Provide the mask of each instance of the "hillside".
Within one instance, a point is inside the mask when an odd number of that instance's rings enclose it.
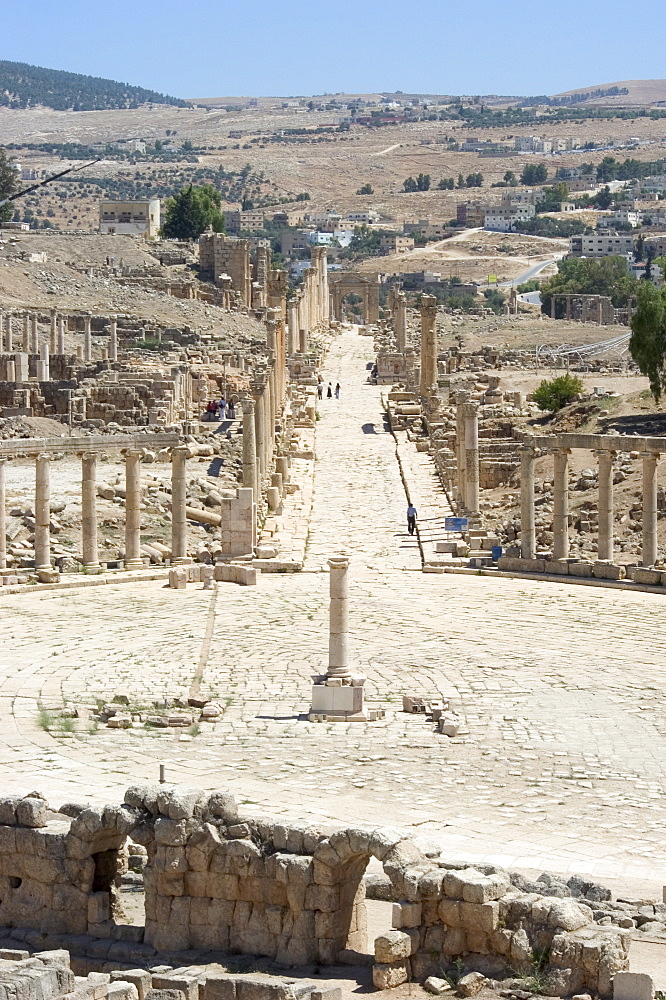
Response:
[[[34,66],[22,63],[0,60],[0,105],[14,109],[42,106],[58,110],[90,111],[116,109],[135,108],[147,103],[164,104],[182,107],[186,106],[184,101],[139,87],[111,80]]]
[[[583,103],[615,107],[625,107],[648,106],[666,101],[666,79],[655,79],[653,80],[632,80],[601,84],[570,90],[553,96],[558,99],[586,93],[593,95],[595,91],[608,91],[614,88],[627,93],[597,97],[592,96]]]

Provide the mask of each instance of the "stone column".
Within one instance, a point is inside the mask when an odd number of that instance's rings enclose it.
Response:
[[[137,569],[143,566],[140,550],[140,529],[141,525],[140,514],[141,492],[141,451],[137,449],[130,449],[125,452],[126,493],[125,502],[125,569]]]
[[[349,558],[342,556],[330,558],[328,564],[330,568],[330,584],[329,653],[328,676],[333,677],[350,677],[348,649],[348,580]]]
[[[109,360],[113,362],[117,362],[117,348],[118,344],[117,339],[117,317],[114,315],[110,317],[109,351]]]
[[[287,356],[293,355],[296,351],[298,347],[298,307],[295,300],[290,300],[288,304],[288,314],[287,343],[286,350]]]
[[[654,565],[657,559],[657,468],[660,457],[658,453],[646,452],[641,455],[643,462],[643,503],[642,526],[642,547],[641,562],[644,567],[649,567]]]
[[[399,292],[396,297],[396,311],[394,321],[394,328],[397,351],[403,351],[406,346],[406,331],[407,327],[406,318],[406,301],[403,293]]]
[[[43,381],[50,381],[50,367],[49,346],[49,342],[46,340],[42,342],[40,349],[40,361],[39,363],[41,379]]]
[[[92,359],[92,348],[91,329],[92,315],[88,312],[84,318],[84,349],[83,358],[84,362],[90,362]]]
[[[570,452],[568,448],[557,448],[554,452],[554,486],[553,529],[554,536],[553,547],[553,560],[566,559],[569,554],[568,512],[568,459]]]
[[[65,323],[64,316],[60,315],[58,319],[57,347],[55,352],[59,355],[65,355]]]
[[[24,341],[29,328],[30,330],[30,349],[29,353],[36,356],[39,352],[38,319],[37,314],[33,312],[32,317],[26,313],[24,316]]]
[[[459,392],[456,397],[456,449],[458,498],[463,507],[466,507],[466,463],[465,440],[465,429],[464,406],[468,398],[468,394],[464,392]],[[409,358],[409,351],[406,356]]]
[[[36,472],[34,549],[35,553],[35,568],[37,572],[44,571],[51,571],[50,548],[50,491],[49,468],[50,457],[46,454],[39,454],[36,459],[35,468]]]
[[[255,399],[245,398],[242,402],[242,426],[243,430],[242,435],[243,487],[253,489],[255,502],[258,496],[257,475],[257,453],[255,419]]]
[[[186,505],[186,462],[188,455],[188,448],[182,445],[172,448],[172,500],[171,504],[172,524],[171,561],[173,565],[182,565],[190,562],[187,553],[187,522],[185,509]]]
[[[266,472],[266,451],[265,432],[266,428],[265,411],[265,399],[264,386],[256,383],[253,387],[253,393],[255,401],[255,440],[258,459],[258,483],[260,483]],[[255,502],[258,502],[258,493]]]
[[[12,353],[13,349],[12,336],[12,315],[10,311],[5,314],[4,321],[4,333],[5,331],[4,349],[6,353]]]
[[[86,452],[81,455],[82,461],[82,557],[84,568],[87,572],[95,572],[100,570],[100,566],[98,554],[97,526],[97,512],[96,508],[97,490],[96,478],[97,462],[97,455],[93,452]]]
[[[598,467],[599,498],[598,503],[598,560],[603,561],[613,561],[614,528],[613,519],[614,508],[613,485],[613,464],[616,454],[613,450],[602,449],[597,451]]]
[[[479,456],[478,433],[478,406],[474,403],[463,403],[464,425],[465,471],[466,486],[465,491],[465,506],[470,513],[478,513],[480,508],[479,499]]]
[[[521,558],[526,559],[534,559],[536,555],[536,540],[534,490],[534,474],[535,450],[527,445],[519,448],[521,461],[520,483],[521,527],[520,535],[521,543]]]
[[[7,565],[6,512],[6,495],[5,474],[6,460],[0,457],[0,570],[6,569]]]
[[[51,309],[49,343],[50,349],[50,353],[54,354],[57,353],[57,335],[58,319],[57,312],[54,308],[52,311]]]
[[[421,299],[421,357],[420,380],[420,397],[426,397],[430,395],[432,386],[437,383],[437,334],[436,327],[437,301],[435,297],[430,295],[423,295]]]

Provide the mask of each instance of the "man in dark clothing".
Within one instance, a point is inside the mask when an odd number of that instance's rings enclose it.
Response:
[[[407,518],[408,532],[411,536],[414,534],[416,523],[417,512],[414,506],[410,503],[407,509]]]

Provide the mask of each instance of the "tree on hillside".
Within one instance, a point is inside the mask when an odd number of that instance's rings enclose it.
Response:
[[[638,305],[632,317],[631,324],[632,333],[629,344],[630,353],[642,374],[648,377],[651,393],[657,403],[666,388],[666,287],[658,288],[649,281],[643,281],[639,285],[637,293]]]
[[[224,218],[220,211],[221,198],[219,192],[209,184],[197,188],[191,185],[167,201],[165,222],[163,228],[163,235],[168,238],[183,239],[196,239],[210,226],[217,232],[224,232]]]
[[[535,185],[545,183],[548,177],[548,170],[544,163],[538,163],[536,164],[526,164],[521,174],[521,183],[525,185]]]
[[[409,176],[403,183],[403,191],[411,193],[417,191],[418,189],[417,181],[413,177]]]
[[[438,184],[438,189],[443,190],[453,190],[455,186],[454,178],[442,178]]]
[[[359,188],[356,192],[357,195],[373,195],[374,191],[370,183],[366,183]]]
[[[431,178],[429,174],[419,173],[416,179],[417,189],[420,191],[425,191],[429,190],[431,182]]]
[[[505,172],[503,179],[504,183],[508,186],[515,187],[519,183],[514,172],[510,170]]]
[[[19,188],[19,177],[18,173],[9,159],[4,149],[0,148],[0,201],[4,200],[17,192]],[[0,206],[0,222],[10,221],[12,218],[14,207],[11,203]]]
[[[479,172],[475,173],[470,173],[466,178],[465,184],[467,188],[474,187],[481,187],[483,184],[483,177],[482,173]]]
[[[583,392],[583,381],[578,377],[568,373],[550,380],[543,380],[531,396],[540,410],[554,412],[567,405]]]

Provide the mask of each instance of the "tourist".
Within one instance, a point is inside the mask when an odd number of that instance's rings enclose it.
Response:
[[[216,419],[217,415],[217,405],[216,401],[212,400],[207,403],[205,414],[206,419],[209,421]]]
[[[226,401],[223,396],[219,401],[218,406],[220,419],[223,420],[225,419],[227,405]]]
[[[410,502],[407,509],[407,519],[408,531],[409,535],[413,535],[415,530],[416,524],[417,511],[414,506]]]
[[[323,383],[319,382],[317,386],[317,389],[318,399],[322,399],[323,395]]]
[[[332,398],[333,394],[332,383],[330,382],[328,383],[327,392],[327,398]]]
[[[227,410],[227,416],[229,420],[235,420],[235,405],[233,399],[230,399],[228,403]]]
[[[339,400],[341,387],[339,382],[336,383],[335,392],[335,398]]]

